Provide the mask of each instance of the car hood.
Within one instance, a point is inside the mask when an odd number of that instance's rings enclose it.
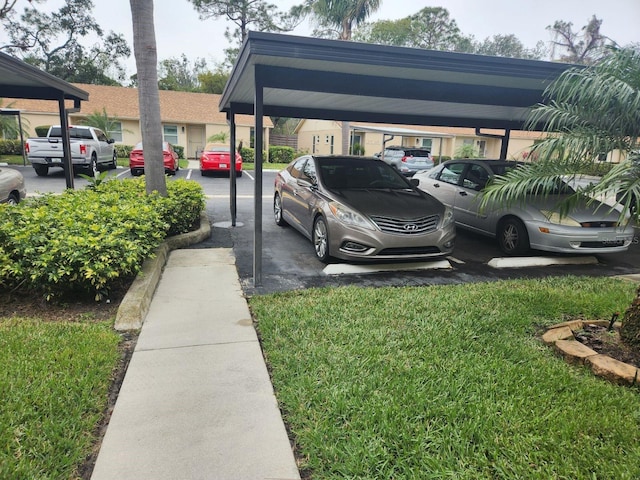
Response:
[[[378,189],[356,189],[352,190],[343,190],[333,196],[340,202],[348,205],[366,215],[385,216],[404,219],[409,219],[436,214],[442,214],[444,210],[443,204],[432,196],[420,191],[408,189],[404,190]]]
[[[568,216],[581,223],[597,220],[617,221],[621,213],[610,206],[595,200],[589,203],[586,199],[582,199],[568,212]],[[561,210],[562,202],[567,200],[568,196],[562,195],[557,196],[550,196],[545,198],[539,197],[529,197],[527,201],[526,205],[537,210],[544,210],[558,212]]]

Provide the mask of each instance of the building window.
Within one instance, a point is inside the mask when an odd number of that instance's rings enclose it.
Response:
[[[120,122],[112,122],[111,127],[113,128],[107,132],[109,136],[117,142],[122,142],[123,140],[122,123]]]
[[[163,133],[164,141],[168,142],[173,145],[177,145],[178,141],[178,127],[175,125],[163,125]]]
[[[330,137],[330,154],[334,154],[334,137],[332,134]]]
[[[487,144],[486,140],[480,140],[478,141],[477,142],[478,152],[480,157],[483,158],[486,156],[486,144]]]
[[[433,143],[432,139],[427,139],[423,138],[422,141],[422,147],[431,150],[432,148],[432,143]]]

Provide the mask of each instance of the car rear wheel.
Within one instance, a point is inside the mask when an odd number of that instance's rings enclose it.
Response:
[[[87,169],[86,174],[95,177],[98,170],[97,161],[97,157],[94,153],[91,157],[90,163],[87,167]]]
[[[37,176],[47,176],[48,174],[48,166],[46,165],[34,165],[34,169],[36,173]]]
[[[520,255],[526,253],[530,248],[528,233],[525,226],[522,221],[517,218],[508,218],[502,221],[498,229],[498,240],[501,250],[508,255]]]
[[[16,205],[18,204],[20,200],[18,195],[15,193],[13,192],[9,194],[7,202],[10,205]]]
[[[277,193],[274,197],[274,215],[275,223],[279,226],[286,226],[287,222],[283,219],[281,198],[280,197]]]
[[[320,216],[315,219],[312,235],[312,239],[317,259],[324,263],[329,263],[330,258],[329,251],[329,238],[328,229],[324,217]]]

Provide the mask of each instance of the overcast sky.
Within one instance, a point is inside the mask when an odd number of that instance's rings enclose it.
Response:
[[[372,21],[386,19],[390,20],[406,17],[426,7],[442,7],[448,10],[451,18],[455,19],[463,34],[472,35],[478,40],[498,34],[514,34],[529,48],[534,47],[537,41],[548,41],[552,39],[546,28],[557,20],[571,21],[575,30],[585,25],[594,14],[603,21],[601,32],[614,40],[619,44],[640,43],[640,0],[449,0],[431,1],[409,0],[382,0],[380,9],[371,17]],[[223,33],[228,23],[223,20],[200,20],[192,4],[186,0],[155,0],[155,23],[159,60],[186,54],[189,59],[204,58],[211,68],[224,60],[224,50],[228,45]],[[131,16],[129,0],[94,0],[94,17],[106,31],[112,30],[124,34],[133,48]],[[287,10],[302,0],[270,0],[282,10]],[[302,24],[293,34],[304,36],[309,36],[314,27]],[[62,0],[47,0],[42,8],[60,7]],[[134,73],[135,63],[132,57],[128,64],[129,74]],[[27,0],[18,0],[20,10]]]

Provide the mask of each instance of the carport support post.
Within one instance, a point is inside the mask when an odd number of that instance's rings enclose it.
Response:
[[[507,154],[508,146],[510,138],[510,134],[511,130],[506,128],[504,136],[502,137],[501,146],[500,158],[501,160],[505,160],[507,158]]]
[[[236,134],[235,113],[232,108],[228,115],[228,119],[230,127],[230,202],[231,223],[232,227],[236,227],[237,197],[235,160],[236,156]]]
[[[68,118],[66,109],[64,96],[59,98],[59,111],[60,115],[61,137],[63,149],[63,164],[67,189],[74,189],[73,172],[73,166],[71,157],[70,146]]]
[[[254,287],[262,286],[262,250],[263,246],[262,237],[262,195],[263,175],[262,171],[263,153],[263,84],[259,75],[260,69],[256,68],[255,79],[255,96],[254,109],[255,131],[254,149],[255,153],[254,160],[255,171],[254,196]]]

